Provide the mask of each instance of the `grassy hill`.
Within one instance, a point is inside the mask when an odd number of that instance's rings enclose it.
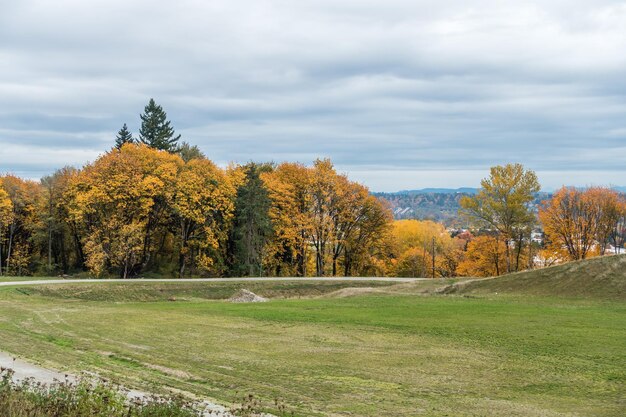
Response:
[[[529,295],[603,299],[626,301],[626,255],[593,258],[588,260],[578,261],[542,269],[511,274],[499,277],[462,283],[448,288],[445,293],[512,293]]]

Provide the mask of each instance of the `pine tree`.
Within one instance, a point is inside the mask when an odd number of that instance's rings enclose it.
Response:
[[[164,150],[173,153],[178,150],[177,143],[181,135],[176,136],[173,128],[167,119],[167,115],[160,105],[157,105],[152,97],[140,117],[142,122],[139,137],[140,142],[158,150]]]
[[[177,152],[186,163],[194,159],[206,159],[206,157],[199,148],[195,145],[191,145],[184,140],[178,148]]]
[[[261,173],[272,169],[270,164],[263,164],[249,163],[244,167],[245,181],[238,190],[235,205],[235,212],[234,225],[230,245],[232,252],[232,261],[231,274],[235,276],[263,276],[262,264],[264,248],[271,237],[272,231],[272,225],[269,216],[270,200],[268,192],[260,176]]]
[[[115,148],[120,149],[124,144],[129,143],[134,143],[134,138],[133,138],[131,133],[128,129],[126,123],[124,123],[123,126],[118,132],[115,143]]]

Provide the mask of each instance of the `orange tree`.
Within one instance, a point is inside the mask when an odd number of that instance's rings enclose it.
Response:
[[[539,217],[542,223],[549,243],[553,251],[559,252],[572,260],[584,259],[588,257],[604,253],[609,242],[619,228],[623,217],[623,203],[618,193],[608,189],[599,187],[582,190],[571,187],[563,187],[555,193],[551,200],[544,201],[539,211]]]
[[[468,244],[464,260],[459,263],[457,271],[460,276],[469,276],[482,277],[497,276],[506,272],[506,244],[497,236],[480,236],[472,239]]]

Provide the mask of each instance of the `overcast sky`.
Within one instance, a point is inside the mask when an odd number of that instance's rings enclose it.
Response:
[[[179,0],[175,2],[120,0],[0,0],[0,170],[35,179],[65,165],[81,166],[111,147],[116,132],[125,121],[136,135],[141,111],[151,96],[164,107],[176,131],[218,163],[295,160],[308,163],[318,157],[331,157],[339,170],[379,191],[435,187],[476,186],[492,165],[518,161],[537,171],[545,189],[566,185],[626,184],[626,1],[593,0],[487,1],[355,0]]]

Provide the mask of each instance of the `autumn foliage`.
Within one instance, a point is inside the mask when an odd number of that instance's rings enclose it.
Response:
[[[622,195],[602,187],[583,190],[563,188],[541,205],[538,215],[529,205],[539,187],[535,174],[516,164],[493,168],[477,196],[464,198],[461,203],[471,231],[454,232],[430,220],[393,220],[390,209],[364,186],[337,172],[329,159],[316,160],[311,166],[298,163],[232,165],[223,169],[209,160],[197,148],[184,144],[175,153],[130,141],[120,144],[81,169],[63,168],[37,182],[10,175],[0,176],[0,273],[14,275],[84,274],[101,277],[176,276],[384,276],[421,277],[494,276],[521,269],[550,265],[561,261],[605,254],[609,248],[622,248],[626,237],[626,204]],[[548,242],[543,246],[531,241],[529,232],[541,222]]]
[[[551,200],[545,201],[539,211],[539,215],[549,241],[549,247],[555,252],[572,260],[584,259],[592,256],[605,254],[608,245],[612,244],[615,248],[621,248],[624,244],[624,227],[626,215],[626,200],[616,192],[605,188],[596,187],[583,190],[565,187],[557,191]]]
[[[149,274],[187,276],[265,275],[324,275],[383,274],[387,272],[378,260],[389,232],[392,219],[389,210],[363,186],[336,172],[330,160],[317,160],[312,167],[287,163],[276,166],[269,164],[258,170],[252,165],[222,169],[201,155],[185,162],[179,155],[138,144],[129,143],[113,149],[80,170],[65,168],[37,183],[10,176],[2,177],[0,189],[0,248],[1,272],[10,274],[65,273],[86,270],[95,276],[131,277]]]

